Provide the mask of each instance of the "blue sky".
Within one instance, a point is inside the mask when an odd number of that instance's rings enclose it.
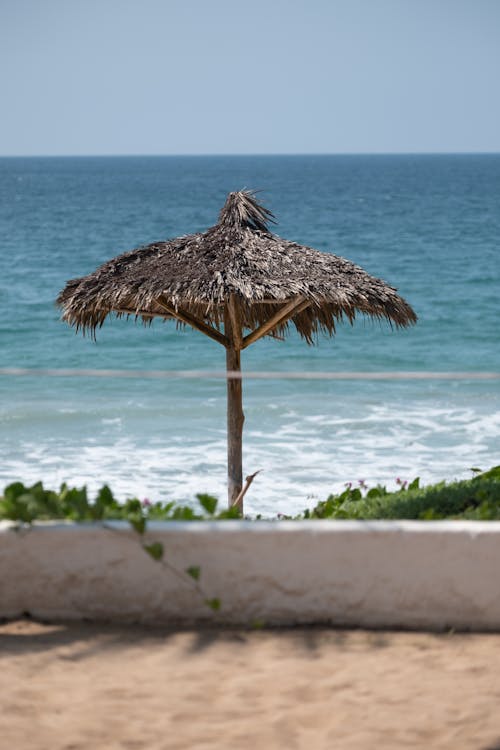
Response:
[[[500,151],[500,0],[0,0],[0,155],[307,153],[453,152]]]

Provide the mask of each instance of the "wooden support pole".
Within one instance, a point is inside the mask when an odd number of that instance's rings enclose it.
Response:
[[[243,344],[241,314],[235,294],[231,294],[227,306],[227,310],[230,321],[232,342],[237,350],[242,350]]]
[[[299,296],[286,304],[257,329],[243,338],[243,329],[239,304],[236,295],[231,295],[225,307],[224,318],[225,337],[228,341],[226,348],[226,364],[227,372],[241,372],[241,350],[245,348],[265,335],[270,333],[279,325],[306,308],[311,302]],[[242,379],[227,378],[227,429],[228,451],[228,502],[229,508],[236,507],[243,516],[243,498],[255,475],[247,478],[247,485],[243,490],[242,453],[242,438],[244,419],[242,404]]]
[[[243,338],[242,348],[245,348],[271,332],[275,328],[281,324],[285,323],[288,319],[301,312],[311,304],[309,300],[305,300],[302,296],[300,296],[286,304],[275,313],[265,322],[259,327]]]
[[[242,490],[243,475],[242,468],[242,436],[244,420],[244,415],[242,405],[242,379],[228,378],[227,383],[227,430],[228,488],[228,507],[237,506],[239,511],[243,514],[243,496],[238,503],[235,502],[240,495]],[[226,365],[228,371],[237,372],[241,371],[240,351],[228,346],[226,350]]]
[[[154,301],[170,315],[193,327],[224,346],[228,346],[229,342],[226,336],[216,329],[190,313],[179,308],[177,309],[161,296]]]
[[[243,482],[242,461],[242,438],[244,419],[242,404],[242,379],[227,378],[227,448],[228,470],[228,508],[235,507],[243,514],[243,503],[242,486]],[[225,335],[230,344],[226,347],[226,366],[227,372],[241,372],[241,360],[240,353],[242,341],[242,325],[236,298],[232,295],[225,309]]]

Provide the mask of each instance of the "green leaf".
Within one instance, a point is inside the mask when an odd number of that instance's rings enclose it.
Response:
[[[159,542],[154,542],[148,545],[143,545],[143,549],[155,560],[158,561],[163,558],[164,550],[163,544]]]
[[[443,520],[444,516],[432,508],[426,510],[421,512],[419,518],[422,520]]]
[[[115,504],[115,500],[111,490],[108,485],[103,485],[99,491],[95,502],[105,507],[111,506]]]
[[[215,512],[218,503],[218,499],[208,494],[197,494],[196,496],[200,504],[209,515],[213,515]]]
[[[241,519],[241,514],[239,510],[236,506],[232,506],[232,507],[220,512],[215,518],[222,520],[233,519]]]
[[[171,501],[167,503],[156,502],[150,506],[145,509],[143,505],[143,513],[147,514],[148,519],[153,519],[168,520],[171,516],[171,510],[175,507],[175,503]]]
[[[187,521],[200,519],[203,517],[198,516],[194,513],[193,509],[188,506],[179,506],[173,509],[171,516],[172,520],[176,520]]]
[[[30,523],[37,518],[37,503],[35,497],[28,491],[23,494],[8,498],[6,497],[3,502],[2,516],[11,520],[19,521],[25,523]]]
[[[90,506],[91,513],[93,520],[100,520],[104,517],[106,510],[116,505],[114,498],[110,489],[106,484],[99,491],[94,504]]]
[[[485,479],[500,480],[500,466],[496,466],[483,473],[475,476],[473,481],[480,479]]]
[[[477,511],[477,515],[480,520],[493,520],[498,518],[498,507],[493,503],[485,501],[478,507]]]
[[[16,500],[19,496],[28,492],[28,488],[24,484],[20,482],[16,482],[7,486],[4,491],[4,498],[8,500]]]
[[[346,500],[351,499],[352,493],[352,491],[351,487],[347,487],[343,492],[338,495],[331,495],[327,498],[327,502],[335,499],[336,501],[337,499],[339,503],[341,503]]]
[[[142,514],[142,504],[140,500],[136,498],[128,498],[123,506],[126,513],[138,513]]]
[[[185,572],[195,580],[199,580],[201,572],[201,570],[200,566],[191,566],[187,568]]]
[[[81,520],[89,519],[91,517],[89,507],[86,487],[79,488],[66,489],[61,496],[67,516]]]
[[[207,599],[205,600],[205,604],[214,611],[216,611],[220,610],[221,604],[221,603],[220,599],[216,598],[211,598],[213,599]]]
[[[146,520],[145,516],[130,514],[127,519],[132,527],[139,535],[143,535],[145,531],[146,525]]]
[[[408,490],[412,490],[420,488],[419,487],[420,478],[418,477],[417,477],[409,484],[408,489]]]
[[[43,502],[45,493],[42,482],[36,482],[29,490],[30,494],[39,502]]]

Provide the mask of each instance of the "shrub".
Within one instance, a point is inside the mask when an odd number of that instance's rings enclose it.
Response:
[[[298,520],[307,519],[407,519],[438,520],[443,519],[500,520],[500,465],[482,473],[477,472],[473,479],[448,483],[442,482],[420,488],[418,478],[409,484],[398,480],[401,489],[391,493],[382,484],[370,489],[362,482],[354,489],[350,482],[342,493],[330,495],[325,501],[321,501],[311,510],[306,510],[294,518]],[[51,520],[64,519],[81,522],[113,520],[127,520],[139,534],[143,533],[148,520],[182,521],[235,519],[240,517],[237,509],[218,511],[218,498],[205,494],[196,495],[197,503],[194,507],[170,502],[152,502],[148,500],[129,499],[123,504],[118,502],[107,485],[102,487],[93,501],[89,500],[86,488],[70,488],[64,483],[58,491],[45,489],[41,481],[29,487],[18,481],[6,487],[0,501],[0,518],[31,524],[34,520]],[[292,517],[279,514],[278,518],[291,520]]]
[[[313,510],[304,512],[304,517],[313,518],[360,519],[372,520],[377,519],[410,519],[433,520],[446,519],[493,520],[500,519],[500,465],[486,472],[477,474],[473,479],[448,483],[442,482],[420,488],[418,478],[410,484],[403,483],[397,492],[388,492],[385,487],[379,486],[369,489],[364,496],[360,489],[347,486],[345,491],[337,495],[330,495],[326,501],[319,502]]]

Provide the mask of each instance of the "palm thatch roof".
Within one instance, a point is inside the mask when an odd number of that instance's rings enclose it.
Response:
[[[215,225],[205,232],[153,243],[115,257],[87,276],[69,281],[57,300],[63,311],[63,319],[77,328],[94,333],[110,312],[142,317],[145,322],[156,316],[176,318],[184,323],[196,325],[214,338],[221,329],[230,301],[235,301],[243,328],[254,330],[273,320],[274,324],[266,335],[282,333],[291,321],[301,336],[311,343],[315,332],[323,331],[333,335],[336,322],[344,317],[352,322],[358,312],[378,319],[384,318],[398,326],[406,326],[416,321],[416,314],[395,289],[346,259],[283,239],[271,232],[268,225],[275,219],[270,211],[259,203],[251,191],[230,192]],[[224,336],[220,333],[220,343],[224,343]]]

